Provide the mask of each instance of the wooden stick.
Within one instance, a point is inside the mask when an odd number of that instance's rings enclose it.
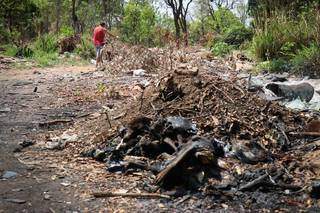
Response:
[[[234,103],[233,99],[229,98],[231,97],[229,96],[223,91],[214,85],[212,84],[213,87],[217,90],[225,95],[227,99],[228,98],[232,103]]]
[[[159,198],[170,199],[170,196],[161,194],[153,193],[126,193],[108,192],[93,192],[92,195],[97,198],[110,197],[123,197],[140,198]]]
[[[61,119],[59,120],[53,120],[44,122],[40,122],[38,123],[39,127],[48,127],[52,125],[64,124],[65,123],[73,122],[73,120],[71,119],[67,119],[65,120]]]
[[[320,137],[320,132],[301,132],[299,133],[291,133],[291,135],[306,136],[311,136]]]
[[[244,185],[239,188],[240,191],[246,191],[251,189],[257,186],[265,181],[268,176],[268,174],[265,174],[252,181]]]
[[[108,113],[108,107],[104,106],[103,105],[104,112],[106,116],[106,118],[110,127],[111,129],[112,127],[111,123]]]

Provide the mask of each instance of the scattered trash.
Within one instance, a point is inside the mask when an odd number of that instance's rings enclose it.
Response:
[[[133,70],[133,76],[137,76],[142,77],[146,75],[146,71],[142,69],[136,69],[138,70]]]
[[[75,142],[78,140],[78,136],[75,134],[70,135],[66,132],[65,132],[60,136],[51,138],[47,143],[47,148],[50,149],[60,149],[58,150],[64,149],[64,147],[68,144],[66,143]]]
[[[60,184],[65,187],[67,187],[71,185],[71,183],[69,182],[61,182]]]

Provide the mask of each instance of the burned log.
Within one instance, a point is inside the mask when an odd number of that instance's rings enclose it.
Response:
[[[219,167],[217,164],[217,157],[215,154],[215,147],[213,144],[214,142],[210,141],[203,137],[195,136],[187,143],[182,147],[180,151],[175,154],[175,158],[169,162],[166,166],[157,176],[155,182],[165,188],[170,188],[177,185],[184,185],[191,188],[198,187],[201,183],[204,178],[218,174],[219,177]]]
[[[273,92],[276,96],[285,98],[286,99],[290,101],[299,98],[304,101],[308,102],[313,98],[314,92],[314,88],[308,83],[303,83],[295,85],[290,85],[275,83],[271,83],[267,85],[266,84],[266,89],[267,89]]]

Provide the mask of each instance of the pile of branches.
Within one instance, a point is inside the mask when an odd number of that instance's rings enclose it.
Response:
[[[144,68],[149,72],[154,71],[160,76],[156,79],[152,79],[146,87],[142,85],[142,92],[140,100],[129,106],[126,113],[127,117],[122,119],[123,126],[104,143],[98,147],[83,154],[106,163],[108,172],[119,172],[126,173],[139,170],[150,172],[154,174],[154,183],[164,190],[181,187],[198,191],[208,195],[223,196],[227,194],[233,198],[223,202],[239,201],[241,204],[250,200],[248,208],[275,208],[288,205],[283,202],[289,194],[300,206],[304,206],[309,198],[317,198],[316,193],[320,184],[314,181],[314,177],[320,175],[320,162],[314,158],[319,152],[320,144],[315,140],[317,136],[306,136],[302,134],[308,127],[309,123],[320,123],[316,114],[306,112],[302,113],[289,110],[275,102],[261,99],[256,92],[248,92],[247,87],[247,82],[238,78],[225,66],[221,66],[204,51],[193,49],[176,50],[170,49],[149,49],[142,47],[125,47],[121,44],[116,49],[114,57],[107,66],[116,73]],[[315,162],[316,168],[306,167],[306,162]],[[309,155],[307,150],[312,150],[316,155]],[[280,203],[271,200],[282,200]],[[257,201],[256,196],[262,196]]]
[[[149,48],[142,46],[137,45],[133,46],[123,43],[119,41],[112,41],[107,43],[104,49],[104,57],[106,60],[105,64],[107,73],[112,74],[126,73],[130,73],[134,70],[141,69],[145,70],[148,73],[161,73],[165,72],[169,70],[173,70],[182,64],[194,67],[198,67],[204,60],[213,60],[211,53],[202,49],[192,47],[194,48],[177,49],[173,46],[168,46],[164,48]]]

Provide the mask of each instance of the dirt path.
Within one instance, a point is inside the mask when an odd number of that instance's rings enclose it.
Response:
[[[102,142],[110,128],[102,112],[102,106],[109,106],[113,108],[110,114],[111,118],[123,113],[124,106],[140,96],[141,92],[136,84],[144,78],[128,76],[107,76],[105,72],[96,71],[93,66],[71,67],[38,68],[22,70],[0,70],[0,212],[76,212],[121,211],[133,208],[138,211],[144,208],[151,209],[158,205],[158,201],[145,205],[145,201],[138,201],[134,199],[113,198],[109,199],[93,199],[90,192],[94,190],[112,189],[116,190],[126,188],[125,183],[131,187],[136,185],[140,176],[127,178],[111,175],[106,173],[104,164],[90,159],[81,157],[81,151],[88,149],[95,143]],[[48,149],[51,139],[62,135],[67,132],[76,135],[77,139],[74,143],[70,143],[65,149]],[[32,141],[36,144],[16,152],[21,147],[19,143]],[[8,174],[13,176],[10,178],[3,178]],[[52,121],[58,121],[58,124],[51,124]],[[117,126],[113,120],[113,129]]]
[[[40,167],[27,165],[19,161],[14,151],[19,147],[18,143],[30,140],[30,136],[34,132],[39,131],[37,123],[50,115],[60,114],[58,112],[68,112],[71,114],[80,110],[75,107],[51,108],[49,105],[53,102],[59,103],[59,97],[55,97],[53,91],[62,87],[68,82],[74,81],[74,76],[80,76],[93,71],[93,67],[88,66],[86,67],[75,67],[42,69],[14,70],[0,70],[0,177],[7,172],[14,172],[11,178],[7,179],[3,178],[0,181],[0,212],[32,212],[75,211],[79,210],[79,200],[74,198],[72,189],[66,190],[59,179],[55,180],[52,178],[55,173],[54,169]]]

